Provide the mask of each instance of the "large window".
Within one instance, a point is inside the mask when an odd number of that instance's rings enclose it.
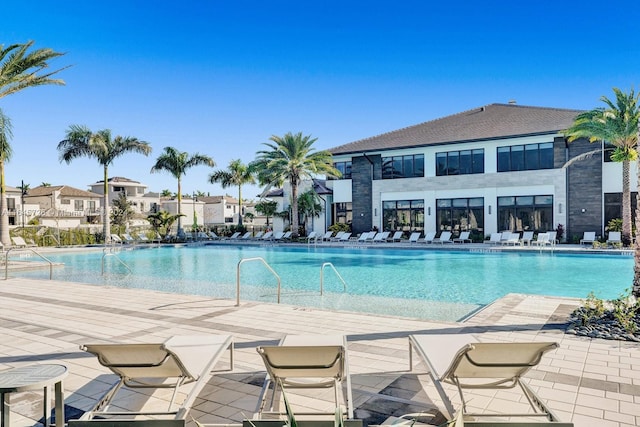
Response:
[[[424,230],[424,200],[404,200],[400,201],[383,201],[383,222],[382,226],[385,231],[420,231]]]
[[[436,153],[436,175],[439,176],[453,175],[470,174],[484,173],[484,149],[477,149],[473,150],[467,150],[447,152]]]
[[[352,205],[351,201],[346,203],[333,203],[333,223],[338,223],[351,224],[353,218],[352,209]]]
[[[497,171],[502,172],[527,170],[548,169],[554,168],[553,143],[542,143],[538,144],[533,144],[509,146],[497,148]]]
[[[82,200],[75,200],[74,203],[74,210],[77,211],[83,211],[84,209],[84,201]]]
[[[350,161],[346,161],[344,162],[336,162],[334,163],[334,167],[341,172],[341,176],[337,179],[351,179],[352,177],[351,172],[352,166],[352,162]]]
[[[549,195],[538,195],[536,196],[520,196],[498,197],[498,227],[499,231],[506,230],[513,231],[524,231],[545,232],[555,229],[553,221],[553,196]]]
[[[440,199],[436,200],[436,223],[437,231],[445,230],[455,232],[456,236],[461,231],[475,231],[482,233],[484,229],[484,198],[470,198]]]
[[[604,193],[604,220],[605,226],[613,219],[622,219],[622,193]],[[631,201],[632,219],[636,219],[636,210],[637,192],[631,192]]]
[[[385,179],[406,178],[417,177],[424,177],[424,154],[417,154],[415,155],[384,157],[382,159],[382,178]]]

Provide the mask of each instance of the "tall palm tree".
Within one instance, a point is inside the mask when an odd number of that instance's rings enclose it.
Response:
[[[96,158],[103,169],[103,233],[106,244],[110,238],[110,226],[108,188],[108,168],[116,158],[124,154],[133,152],[147,155],[151,153],[152,149],[148,142],[141,141],[134,137],[127,137],[117,136],[113,137],[109,129],[100,130],[94,133],[85,126],[71,125],[67,131],[65,139],[60,142],[57,147],[60,154],[60,160],[68,164],[73,160],[80,157]]]
[[[322,211],[322,206],[320,203],[320,198],[316,192],[312,189],[311,189],[299,195],[298,200],[298,208],[303,220],[305,236],[307,232],[308,219],[311,218],[319,217]]]
[[[190,155],[186,152],[182,152],[172,147],[165,147],[163,153],[156,160],[156,162],[151,169],[151,173],[163,171],[168,171],[173,177],[177,179],[178,187],[177,197],[178,211],[178,237],[184,234],[182,227],[181,204],[182,197],[181,188],[181,177],[186,174],[186,171],[192,167],[199,165],[206,165],[211,167],[215,167],[215,162],[211,157],[197,153]]]
[[[242,186],[246,184],[255,184],[255,179],[254,174],[248,166],[242,163],[238,158],[230,162],[227,170],[222,170],[214,171],[209,177],[209,181],[211,184],[220,183],[223,188],[234,186],[238,186],[238,200],[239,206],[238,227],[242,227],[243,214],[242,209]]]
[[[68,67],[64,67],[56,70],[48,70],[49,61],[65,54],[56,52],[49,48],[30,50],[34,43],[32,40],[22,44],[13,44],[6,47],[0,43],[0,98],[13,94],[30,87],[53,84],[58,85],[65,85],[64,81],[60,79],[54,79],[52,76]],[[9,142],[11,135],[10,123],[7,117],[2,113],[0,128],[0,151],[0,174],[0,212],[6,212],[6,195],[4,173],[4,162],[10,159],[12,150]],[[11,245],[9,233],[9,221],[7,215],[0,215],[0,241],[5,245]]]
[[[606,141],[612,144],[615,148],[611,157],[613,161],[621,162],[623,171],[622,220],[622,240],[626,247],[632,241],[631,237],[632,229],[630,186],[630,162],[636,160],[638,156],[636,148],[638,140],[638,121],[640,117],[639,99],[632,89],[629,94],[623,93],[619,88],[613,88],[616,97],[615,102],[602,95],[601,100],[607,107],[598,108],[584,112],[578,115],[571,127],[565,130],[569,143],[579,138],[587,138],[590,142],[601,141]],[[592,151],[570,161],[578,160],[601,150]]]
[[[329,150],[314,152],[313,145],[318,139],[310,136],[303,136],[301,132],[294,134],[290,132],[281,137],[273,135],[270,139],[273,143],[263,143],[270,149],[256,152],[258,157],[250,166],[257,173],[260,183],[279,186],[288,181],[291,188],[291,210],[292,238],[298,238],[298,187],[303,179],[309,179],[316,175],[322,174],[332,177],[340,177],[340,172],[333,167],[332,156]]]
[[[11,120],[4,113],[0,108],[0,215],[2,218],[2,233],[1,240],[3,245],[10,245],[11,243],[9,232],[8,215],[6,215],[6,202],[5,175],[4,168],[5,162],[9,161],[13,153],[10,141],[13,137]],[[4,224],[6,221],[6,227]]]

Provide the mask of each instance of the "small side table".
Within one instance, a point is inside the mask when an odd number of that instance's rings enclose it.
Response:
[[[44,403],[44,423],[45,427],[51,426],[51,403],[50,388],[53,384],[55,388],[55,403],[56,425],[59,427],[64,425],[64,394],[62,380],[69,374],[66,366],[58,364],[38,364],[0,371],[0,398],[1,402],[0,413],[0,427],[10,427],[10,395],[11,393],[43,389],[44,393],[43,401]]]

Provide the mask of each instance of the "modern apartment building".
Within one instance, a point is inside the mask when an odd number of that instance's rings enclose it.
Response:
[[[350,223],[355,234],[377,227],[381,230],[428,231],[450,230],[456,234],[467,229],[480,238],[496,231],[549,231],[562,225],[569,242],[587,230],[602,235],[609,219],[621,217],[622,167],[601,153],[565,168],[567,160],[605,144],[601,142],[591,143],[582,139],[569,144],[563,134],[580,111],[565,109],[522,106],[513,104],[493,104],[342,145],[328,150],[333,154],[335,166],[342,172],[342,177],[326,183],[332,190],[329,224],[340,222]],[[636,180],[632,178],[633,204],[635,208]],[[637,173],[637,166],[632,164],[632,177]]]

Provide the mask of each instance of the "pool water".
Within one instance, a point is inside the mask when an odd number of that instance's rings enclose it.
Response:
[[[154,289],[163,291],[235,299],[237,266],[241,259],[262,257],[281,278],[281,302],[287,304],[405,316],[436,320],[456,320],[508,293],[521,293],[584,298],[592,290],[599,298],[616,298],[631,286],[633,275],[633,258],[628,256],[536,253],[476,253],[464,251],[301,247],[270,247],[219,245],[200,245],[196,246],[165,246],[121,251],[113,256],[103,256],[103,252],[52,254],[47,258],[66,265],[54,269],[53,279],[122,287]],[[276,302],[277,280],[260,261],[245,261],[240,268],[241,280],[240,300]],[[331,263],[346,283],[346,288],[331,267],[324,267],[323,296],[319,295],[321,265]],[[48,270],[11,274],[25,277],[48,277]]]

